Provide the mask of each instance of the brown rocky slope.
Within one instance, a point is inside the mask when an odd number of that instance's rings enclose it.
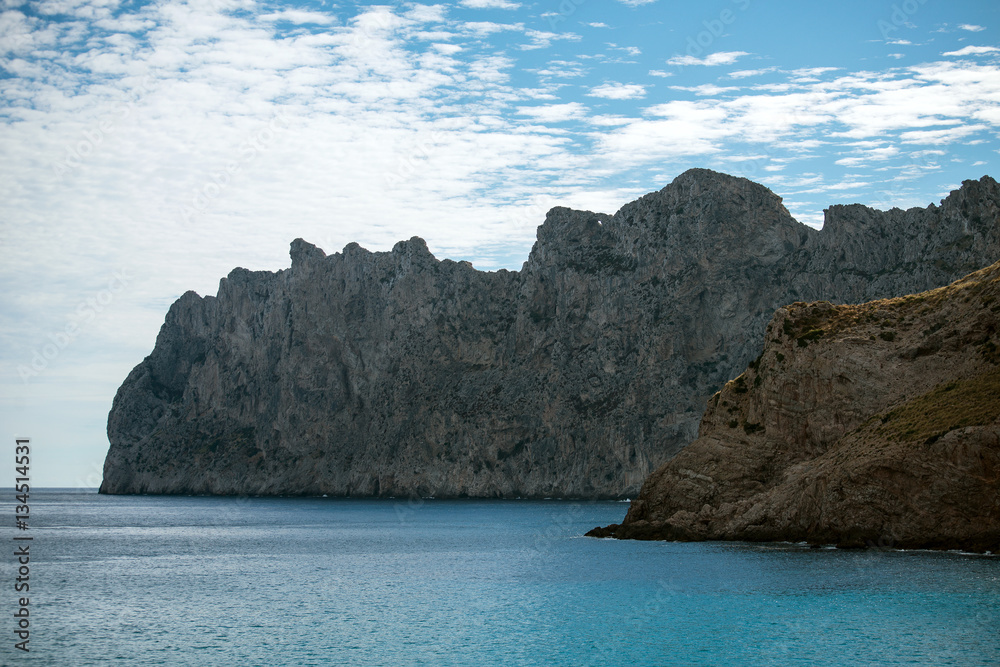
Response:
[[[942,548],[1000,552],[1000,267],[1000,262],[945,287],[914,295],[851,306],[796,303],[778,310],[766,330],[764,353],[710,400],[696,440],[648,477],[622,524],[592,530],[591,535],[638,539],[695,540],[802,541],[846,546],[891,545],[906,548]]]

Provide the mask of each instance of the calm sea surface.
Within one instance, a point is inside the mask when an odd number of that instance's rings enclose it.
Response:
[[[949,553],[848,552],[781,545],[645,543],[580,538],[588,528],[621,520],[628,504],[574,502],[302,499],[295,498],[111,497],[42,489],[31,494],[30,655],[14,651],[13,529],[5,529],[0,604],[4,616],[0,664],[48,665],[708,665],[1000,665],[1000,558]]]

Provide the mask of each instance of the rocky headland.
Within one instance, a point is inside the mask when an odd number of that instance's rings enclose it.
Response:
[[[398,243],[390,252],[370,252],[353,243],[331,256],[299,238],[291,244],[291,268],[275,272],[231,271],[214,297],[187,292],[169,309],[152,353],[132,370],[118,391],[108,421],[109,448],[102,493],[312,494],[368,496],[633,498],[648,475],[695,438],[707,399],[759,354],[765,327],[776,309],[791,302],[819,300],[858,303],[943,286],[1000,258],[1000,187],[989,177],[966,182],[937,206],[879,211],[861,205],[831,206],[820,232],[794,221],[774,192],[747,180],[696,168],[611,215],[557,208],[549,212],[521,271],[481,272],[466,263],[435,259],[419,237]]]
[[[1000,552],[1000,266],[1000,262],[941,289],[857,306],[795,303],[779,309],[765,331],[763,353],[710,400],[697,439],[649,477],[622,524],[593,530],[590,535],[637,539],[791,541],[852,547],[877,546]]]

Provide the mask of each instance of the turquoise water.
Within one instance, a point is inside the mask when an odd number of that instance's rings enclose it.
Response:
[[[32,494],[31,654],[13,651],[13,557],[3,557],[0,605],[8,619],[0,654],[4,664],[69,665],[985,665],[1000,665],[1000,558],[949,553],[848,552],[773,545],[624,542],[579,537],[588,528],[621,520],[628,505],[614,502],[440,501],[103,496],[39,490]]]

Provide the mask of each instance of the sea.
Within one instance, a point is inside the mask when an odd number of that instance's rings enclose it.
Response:
[[[0,557],[0,665],[82,665],[388,665],[1000,665],[1000,557],[952,552],[904,552],[887,545],[861,552],[783,543],[668,543],[586,538],[585,530],[622,520],[628,503],[575,501],[109,496],[89,490],[32,490],[28,530],[5,529],[7,546]],[[20,594],[14,590],[18,569],[14,537],[29,537],[28,653],[15,649]],[[14,511],[13,490],[7,490],[12,523]]]

